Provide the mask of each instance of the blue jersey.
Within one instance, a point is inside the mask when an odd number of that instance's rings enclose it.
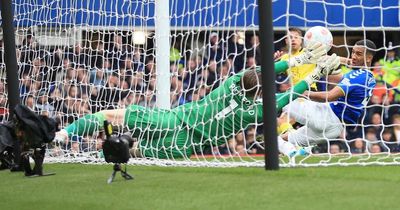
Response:
[[[341,88],[345,94],[345,96],[341,97],[336,101],[330,103],[331,108],[338,118],[343,122],[351,124],[356,124],[361,115],[362,115],[371,95],[374,88],[376,84],[373,74],[369,71],[364,69],[355,69],[345,74],[340,82],[337,86]]]

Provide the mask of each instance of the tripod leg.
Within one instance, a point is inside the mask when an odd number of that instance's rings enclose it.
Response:
[[[107,181],[108,184],[111,184],[113,181],[115,177],[117,171],[115,169],[112,174]]]
[[[121,170],[121,175],[124,179],[125,177],[125,180],[130,180],[134,178],[131,176],[131,175],[127,173],[127,169],[125,167],[125,170]]]

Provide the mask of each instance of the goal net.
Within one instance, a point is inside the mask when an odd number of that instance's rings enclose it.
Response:
[[[121,126],[116,116],[113,123],[117,134],[130,132],[138,143],[145,158],[133,158],[130,163],[143,164],[205,166],[264,166],[264,147],[262,135],[262,121],[256,118],[259,114],[255,107],[234,103],[230,99],[242,93],[234,87],[225,85],[234,77],[239,78],[243,69],[260,65],[259,28],[257,0],[211,0],[205,1],[183,0],[160,1],[156,0],[75,1],[59,0],[14,0],[14,21],[16,28],[18,70],[22,103],[39,113],[59,119],[61,129],[86,115],[106,110],[127,109],[130,114]],[[400,38],[394,32],[399,26],[399,4],[394,1],[331,1],[273,0],[273,18],[275,34],[275,48],[290,54],[292,49],[286,47],[287,31],[290,27],[297,27],[304,31],[315,25],[327,26],[335,36],[332,51],[343,57],[351,58],[351,48],[357,40],[367,38],[373,40],[378,47],[372,70],[378,84],[363,116],[356,125],[346,127],[346,131],[336,139],[327,139],[313,148],[310,156],[296,158],[296,165],[304,166],[335,165],[397,164],[400,139],[400,88],[400,60],[392,54],[399,51]],[[101,129],[86,135],[71,135],[68,142],[49,146],[48,160],[58,162],[103,162],[102,148],[103,136]],[[7,99],[4,60],[1,55],[0,108],[1,121],[7,120]],[[277,76],[277,89],[281,92],[293,86],[291,72]],[[289,166],[288,158],[281,157],[281,166]],[[223,121],[224,117],[230,117],[231,121]],[[210,107],[207,114],[203,107]],[[231,88],[229,94],[223,88]],[[347,71],[349,67],[343,66],[343,71]],[[329,88],[324,81],[321,86]]]

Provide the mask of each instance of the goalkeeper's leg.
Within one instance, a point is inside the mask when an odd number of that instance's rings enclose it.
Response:
[[[168,131],[161,136],[157,135],[151,135],[146,138],[140,139],[139,142],[135,142],[133,147],[130,151],[131,155],[136,158],[141,157],[163,159],[169,159],[182,158],[189,159],[193,152],[194,151],[192,135],[190,135],[190,131],[183,129],[177,129]]]
[[[56,133],[55,142],[63,142],[67,143],[69,138],[75,135],[82,136],[87,135],[91,135],[103,128],[103,124],[105,120],[109,121],[114,125],[124,125],[124,120],[126,109],[117,109],[113,110],[105,110],[92,114],[88,114],[70,124],[60,131]]]

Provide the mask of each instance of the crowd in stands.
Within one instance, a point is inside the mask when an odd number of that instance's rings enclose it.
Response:
[[[156,100],[155,88],[157,63],[152,52],[142,46],[136,46],[128,44],[123,34],[115,33],[112,37],[112,41],[108,42],[87,40],[72,47],[68,46],[58,47],[41,46],[37,43],[33,34],[27,35],[17,50],[18,71],[20,82],[20,96],[22,103],[41,114],[57,118],[60,122],[60,126],[64,126],[88,113],[93,113],[101,110],[125,107],[131,104],[136,104],[148,107],[154,107]],[[174,46],[171,50],[170,68],[171,76],[171,108],[193,101],[199,100],[211,91],[216,88],[230,76],[240,71],[244,68],[250,68],[260,64],[259,36],[253,34],[244,38],[235,33],[226,33],[223,38],[220,33],[206,33],[202,50],[189,49],[182,46]],[[399,86],[400,76],[400,60],[395,56],[394,51],[389,51],[386,57],[376,62],[373,71],[379,85],[369,103],[367,112],[360,126],[347,129],[346,138],[350,143],[351,148],[347,148],[343,142],[333,142],[329,147],[331,152],[346,152],[350,150],[355,153],[360,153],[368,151],[400,151],[400,90]],[[233,137],[236,141],[227,141],[226,145],[210,148],[207,152],[211,154],[251,154],[264,153],[261,144],[258,140],[262,127],[251,127]],[[7,101],[6,80],[2,79],[0,83],[0,121],[7,120]],[[70,149],[77,151],[99,149],[98,141],[88,146],[83,146],[85,140],[79,137],[74,137]],[[290,87],[290,83],[281,83],[277,86],[279,91],[284,91]],[[314,152],[326,152],[328,147],[320,146]],[[4,63],[1,59],[1,69],[4,69]],[[4,70],[0,73],[4,78]]]

